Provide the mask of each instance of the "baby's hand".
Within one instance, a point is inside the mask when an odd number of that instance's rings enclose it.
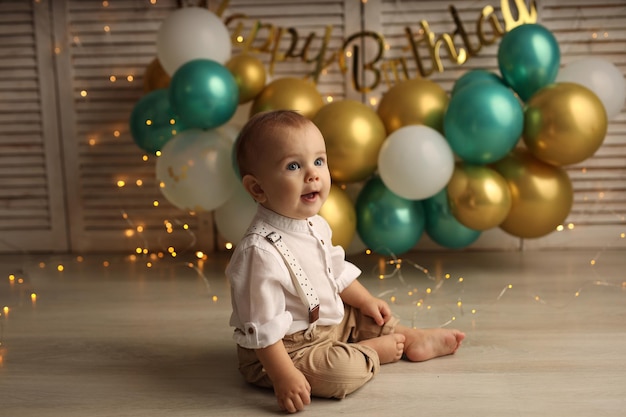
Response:
[[[311,387],[305,376],[297,369],[294,367],[282,374],[273,381],[274,391],[281,409],[291,413],[304,410],[304,406],[310,404]]]
[[[365,315],[371,317],[379,326],[383,326],[384,324],[388,322],[391,317],[391,310],[388,305],[384,300],[374,297],[372,297],[370,301],[361,307],[361,312]]]

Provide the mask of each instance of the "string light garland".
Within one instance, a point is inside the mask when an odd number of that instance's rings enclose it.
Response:
[[[466,315],[465,302],[462,296],[465,291],[466,278],[460,276],[454,280],[449,272],[440,277],[433,276],[427,268],[407,258],[400,258],[392,254],[389,258],[380,258],[378,263],[373,268],[373,276],[381,281],[396,279],[402,286],[385,289],[376,295],[386,300],[391,304],[397,307],[403,306],[412,308],[410,317],[400,317],[410,321],[412,327],[418,327],[416,323],[424,321],[420,314],[438,309],[445,309],[446,319],[437,327],[446,327]],[[572,297],[569,301],[562,303],[550,301],[537,290],[527,291],[524,295],[537,304],[555,309],[564,309],[580,298],[583,292],[595,287],[607,287],[623,291],[626,295],[626,277],[622,277],[620,281],[612,282],[599,276],[597,269],[599,257],[612,245],[606,245],[604,249],[597,252],[588,264],[596,278],[582,283],[573,291],[567,293]],[[485,305],[482,310],[475,308],[469,309],[470,316],[474,316],[480,312],[486,312],[489,305],[499,304],[505,296],[516,290],[513,284],[507,282],[490,304]],[[403,268],[415,269],[427,279],[424,283],[418,279],[417,285],[410,285],[403,273]],[[437,301],[432,298],[444,289],[444,283],[448,287],[454,284],[453,293],[448,295],[448,299]],[[619,239],[625,238],[626,233],[619,233]],[[372,251],[367,250],[366,255],[373,255]],[[454,309],[450,309],[450,305],[455,305]],[[387,272],[390,267],[391,271]]]
[[[399,258],[392,255],[390,259],[381,259],[374,273],[379,280],[389,282],[396,280],[401,284],[395,288],[383,290],[379,295],[396,304],[400,304],[405,297],[409,298],[410,304],[414,309],[412,323],[416,321],[419,313],[441,307],[454,306],[448,318],[440,326],[445,327],[466,314],[464,295],[467,280],[461,276],[454,278],[449,274],[445,274],[441,277],[434,277],[428,269],[407,258]],[[178,220],[164,220],[165,235],[158,238],[158,242],[164,251],[151,252],[144,225],[135,225],[126,212],[122,209],[122,217],[129,227],[125,232],[125,238],[141,240],[135,252],[127,257],[131,261],[135,261],[142,257],[146,262],[146,268],[153,268],[157,263],[162,264],[189,252],[195,245],[197,238],[187,224]],[[24,274],[8,274],[8,282],[11,296],[7,305],[0,305],[0,368],[4,362],[4,325],[16,311],[28,304],[23,302],[26,298],[30,299],[30,306],[35,307],[39,296],[30,286]],[[601,256],[612,245],[607,245],[594,255],[588,264],[596,279],[586,281],[570,292],[572,299],[565,303],[557,304],[543,297],[538,290],[525,293],[532,301],[541,305],[562,309],[567,307],[580,298],[583,293],[594,287],[609,287],[626,292],[626,281],[611,282],[601,278],[597,270]],[[195,271],[203,280],[209,293],[211,289],[210,281],[203,272],[203,264],[208,258],[204,253],[196,252],[197,262],[174,262],[175,266],[184,266]],[[426,278],[426,282],[411,286],[403,273],[404,268],[414,268]],[[172,235],[176,230],[182,230],[190,238],[190,243],[182,248],[170,243],[167,237]],[[501,302],[517,288],[507,282],[494,299],[494,303]],[[109,82],[114,83],[123,77],[130,83],[135,81],[134,74],[124,75],[110,75]],[[434,298],[450,286],[453,294],[443,294],[451,299],[440,302]],[[559,226],[557,231],[566,233],[575,229],[574,222]],[[55,265],[51,261],[50,266],[58,273],[66,272],[66,265],[59,263]],[[594,39],[609,37],[607,32],[599,33],[595,32],[590,36]],[[87,140],[88,146],[95,146],[99,141],[92,137]],[[108,268],[112,263],[108,260],[101,262],[102,268]],[[111,25],[106,25],[102,28],[107,34],[111,34]],[[84,98],[88,98],[88,90],[82,90],[79,94]],[[128,184],[120,179],[117,184],[120,189]],[[377,103],[376,98],[370,98],[370,105],[374,107]],[[75,261],[81,263],[86,260],[79,255]],[[120,131],[113,131],[114,137],[120,138]],[[138,187],[143,184],[143,180],[139,179],[135,181]],[[153,200],[152,204],[155,208],[159,206],[158,200]],[[214,303],[218,301],[217,295],[210,295]],[[102,1],[102,7],[107,8],[110,2]],[[617,238],[624,239],[626,234],[622,231]],[[40,262],[39,267],[43,269],[47,267],[46,263]],[[479,312],[475,309],[469,309],[472,316]],[[143,162],[148,162],[149,156],[142,155]],[[597,201],[603,200],[604,194],[599,193]],[[81,44],[77,35],[74,39],[75,44]],[[333,102],[333,97],[328,95],[327,102]],[[155,5],[157,0],[150,0],[150,4]],[[58,46],[54,53],[60,53]],[[14,291],[18,294],[16,301]]]
[[[383,290],[378,295],[388,300],[395,305],[402,305],[403,301],[408,298],[407,306],[411,306],[411,317],[407,317],[415,327],[421,319],[421,315],[436,310],[445,309],[446,318],[439,327],[446,327],[469,313],[473,316],[488,310],[466,309],[465,290],[468,283],[466,277],[459,276],[454,278],[449,274],[438,277],[433,276],[428,269],[405,257],[401,258],[392,255],[389,259],[382,259],[374,269],[375,278],[390,284],[395,280],[400,284],[395,287]],[[140,244],[127,259],[133,263],[142,257],[147,269],[160,265],[170,268],[174,259],[188,253],[196,245],[197,237],[187,224],[176,219],[163,221],[165,234],[158,237],[158,244],[164,251],[152,251],[145,233],[146,225],[135,225],[126,211],[122,210],[122,217],[129,227],[125,232],[125,238],[140,240]],[[0,289],[8,284],[8,300],[3,299],[0,305],[0,369],[4,366],[7,348],[5,344],[4,333],[5,326],[20,309],[35,308],[42,297],[32,286],[26,274],[22,272],[10,273],[0,284]],[[613,245],[607,244],[589,260],[589,267],[595,278],[581,283],[572,291],[567,292],[569,299],[562,303],[557,303],[542,295],[540,290],[525,291],[523,295],[538,305],[558,309],[566,309],[593,288],[609,288],[626,293],[626,279],[610,281],[601,277],[597,269],[601,264],[601,255]],[[183,262],[175,261],[172,266],[181,266],[194,271],[203,281],[210,299],[216,304],[220,298],[212,292],[210,281],[205,274],[203,265],[208,259],[207,254],[196,252],[194,261]],[[493,300],[492,305],[503,302],[512,293],[518,291],[517,287],[509,283],[505,283]],[[167,240],[176,231],[183,231],[189,239],[189,245],[178,247]],[[42,261],[37,264],[40,269],[50,268],[59,274],[66,273],[69,265],[48,261],[48,263]],[[426,281],[411,285],[402,272],[407,268],[411,268],[424,276]],[[110,75],[109,82],[114,83],[123,78],[130,83],[136,81],[133,74],[127,75]],[[556,232],[567,233],[575,230],[575,224],[571,222],[558,227]],[[92,147],[99,144],[99,138],[89,137],[86,143]],[[594,33],[590,36],[594,39],[607,38],[608,32]],[[110,268],[111,260],[104,260],[98,263],[103,268]],[[118,189],[127,186],[126,181],[120,179],[117,183]],[[600,203],[604,198],[604,192],[599,192],[595,203]],[[88,89],[79,92],[81,97],[89,99]],[[75,263],[85,263],[84,256],[76,256]],[[626,232],[618,232],[617,240],[626,238]],[[153,200],[151,204],[154,208],[160,207],[158,200]],[[370,98],[370,105],[374,107],[377,103],[376,98]],[[139,188],[145,182],[138,178],[135,183]],[[107,24],[103,30],[110,35],[112,30]],[[115,138],[120,138],[120,132],[116,130],[112,132]],[[142,161],[149,162],[149,155],[142,155]],[[109,7],[109,1],[102,1],[103,8]],[[60,55],[61,49],[57,46],[53,52]],[[75,44],[80,44],[80,38],[74,37]],[[333,102],[333,97],[328,95],[327,102]],[[150,0],[150,4],[155,4],[157,0]],[[619,215],[622,222],[625,216]],[[583,200],[589,201],[586,195]],[[441,295],[444,299],[436,298]]]
[[[147,240],[143,234],[144,230],[144,226],[136,226],[126,211],[122,211],[122,217],[132,229],[128,230],[136,230],[142,241],[142,247],[136,247],[136,254],[132,254],[129,258],[133,261],[138,260],[136,255],[140,255],[149,259],[146,263],[147,268],[152,268],[155,261],[161,261],[165,259],[165,251],[173,259],[183,254],[187,253],[194,248],[197,242],[197,238],[195,234],[188,224],[183,222],[178,219],[170,220],[164,220],[163,224],[165,228],[165,235],[159,236],[158,239],[159,246],[165,250],[156,252],[150,252]],[[203,264],[209,257],[201,251],[195,251],[194,255],[197,260],[196,263],[192,262],[183,262],[175,265],[182,265],[195,271],[200,278],[202,278],[208,291],[211,291],[210,281],[203,272]],[[188,244],[180,250],[177,250],[173,242],[166,242],[167,236],[171,236],[177,229],[183,231],[190,239]],[[212,302],[218,302],[218,295],[211,295]]]
[[[408,258],[392,255],[388,258],[380,257],[372,272],[377,280],[386,283],[397,281],[397,285],[383,289],[376,295],[387,300],[395,307],[409,308],[409,314],[399,318],[410,321],[412,327],[424,327],[425,315],[439,313],[438,317],[444,317],[437,327],[446,327],[466,316],[472,317],[472,326],[476,325],[477,315],[489,313],[490,307],[501,303],[518,288],[510,283],[504,284],[491,303],[483,304],[482,308],[468,308],[464,296],[468,280],[463,276],[454,276],[449,273],[440,273],[435,276],[425,267]],[[0,367],[4,366],[7,349],[4,338],[4,330],[11,317],[27,306],[34,309],[39,301],[40,295],[30,283],[23,269],[18,272],[9,274],[0,284],[0,290],[3,285],[8,285],[10,297],[7,302],[0,306]],[[565,302],[557,303],[544,297],[538,289],[524,292],[522,295],[536,304],[558,310],[564,310],[581,298],[583,294],[594,288],[611,288],[626,295],[626,278],[611,280],[601,277],[597,269],[601,264],[600,257],[611,246],[607,244],[605,249],[597,252],[590,260],[588,264],[595,278],[579,284],[574,291],[566,291],[570,299]],[[146,268],[153,268],[158,265],[168,268],[184,267],[193,270],[204,283],[208,298],[215,304],[220,302],[220,298],[213,290],[209,279],[204,272],[204,264],[210,258],[202,251],[195,251],[192,256],[192,260],[177,262],[174,256],[168,256],[163,252],[149,252],[146,245],[138,253],[122,258],[134,263],[139,256],[147,259]],[[86,262],[85,256],[79,255],[71,262],[39,261],[36,265],[41,269],[55,270],[57,274],[67,273],[69,266]],[[194,234],[183,222],[164,222],[166,229],[180,228],[188,233]],[[405,275],[406,267],[418,273],[417,282],[410,282]],[[110,259],[98,261],[102,268],[109,268],[112,264]],[[130,226],[135,226],[124,211],[125,218]],[[618,239],[624,239],[624,233],[620,233]],[[425,279],[419,279],[420,273]]]
[[[191,269],[202,279],[212,304],[221,301],[218,295],[212,292],[210,281],[204,273],[204,263],[208,260],[208,256],[199,250],[194,252],[195,261],[184,261],[171,264],[171,260],[186,254],[196,246],[197,238],[189,224],[178,219],[168,220],[163,220],[164,234],[157,236],[157,241],[162,250],[154,251],[150,249],[150,245],[145,233],[146,229],[145,225],[134,223],[127,211],[122,209],[121,216],[127,226],[124,235],[127,239],[140,239],[140,245],[136,247],[135,252],[124,258],[131,262],[136,262],[141,257],[145,263],[145,268],[152,269],[158,265],[162,265],[167,268],[176,267],[183,267]],[[0,368],[4,365],[6,353],[4,338],[4,329],[5,323],[14,312],[17,307],[24,307],[26,296],[30,301],[30,305],[35,308],[40,295],[26,282],[24,274],[11,273],[7,276],[11,297],[8,303],[0,307]],[[57,263],[40,261],[37,265],[40,269],[53,268],[58,274],[65,273],[67,265],[62,262]],[[187,238],[187,244],[182,248],[167,240],[177,231],[182,231]],[[109,268],[112,262],[108,260],[103,260],[100,264],[102,268]],[[82,263],[86,260],[81,254],[75,258],[76,263]],[[120,179],[117,183],[118,189],[123,187],[127,184]],[[143,185],[143,181],[139,178],[136,182],[137,186]],[[20,289],[14,298],[14,291],[16,287]],[[9,248],[15,246],[3,241]],[[147,155],[142,160],[147,161]],[[96,145],[95,141],[89,145]],[[153,204],[155,208],[159,204]],[[22,252],[20,248],[14,248]]]
[[[434,306],[439,305],[433,298],[441,289],[445,282],[451,282],[455,284],[459,293],[454,302],[457,314],[464,315],[463,301],[461,295],[464,290],[465,279],[462,277],[452,280],[451,274],[445,274],[439,278],[434,277],[427,268],[407,258],[399,258],[392,254],[390,259],[380,258],[377,266],[374,267],[374,274],[380,281],[395,279],[399,281],[403,288],[393,288],[387,289],[377,294],[378,297],[388,300],[392,304],[397,306],[403,304],[402,301],[405,297],[408,297],[406,304],[412,306],[413,310],[410,318],[406,317],[401,318],[410,320],[412,327],[417,327],[418,315],[421,312],[431,312]],[[426,278],[426,288],[418,288],[419,285],[410,285],[404,276],[402,269],[407,266],[416,270]],[[456,320],[456,314],[451,314],[445,322],[438,326],[443,328]],[[386,273],[387,266],[392,268],[391,273]],[[476,313],[476,309],[472,309],[472,314]],[[367,254],[372,255],[371,250]]]

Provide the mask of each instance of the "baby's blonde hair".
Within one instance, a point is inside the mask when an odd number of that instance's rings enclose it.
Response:
[[[292,110],[275,110],[258,113],[252,116],[243,127],[238,136],[234,147],[235,151],[237,165],[241,179],[248,174],[253,174],[252,169],[255,160],[258,156],[258,152],[272,136],[283,134],[285,129],[301,128],[307,124],[312,122],[304,116],[297,112]]]

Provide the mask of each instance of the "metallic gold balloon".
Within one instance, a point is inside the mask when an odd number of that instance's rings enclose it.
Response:
[[[171,79],[170,75],[165,71],[160,62],[158,58],[154,58],[146,68],[144,72],[143,83],[144,93],[148,93],[155,90],[168,88],[170,83]]]
[[[419,78],[400,82],[389,89],[382,97],[378,107],[377,112],[384,124],[388,135],[403,126],[413,124],[419,124],[428,126],[442,133],[444,116],[449,101],[449,97],[444,89],[434,82],[426,79]]]
[[[332,244],[342,246],[345,251],[349,247],[353,240],[356,232],[356,210],[352,201],[345,190],[333,184],[331,187],[328,199],[326,200],[319,213],[329,224],[333,233],[332,240]]]
[[[578,84],[572,83],[557,83],[540,90],[529,99],[525,110],[523,140],[534,156],[543,161],[558,166],[574,164],[582,161],[593,155],[601,145],[604,140],[608,126],[608,119],[603,103],[591,90]]]
[[[259,59],[251,55],[245,54],[241,54],[231,58],[225,65],[230,71],[234,77],[239,89],[239,103],[242,104],[252,100],[262,91],[265,86],[266,80],[266,73],[264,65]]]
[[[486,230],[500,225],[507,217],[512,205],[512,198],[507,182],[498,172],[486,166],[457,163],[452,176],[447,186],[448,198],[452,214],[462,225],[475,230]]]
[[[537,159],[526,149],[518,148],[501,160],[494,164],[493,168],[501,174],[507,182],[511,191],[512,205],[508,215],[499,228],[514,236],[522,238],[535,238],[543,236],[555,230],[557,226],[563,223],[569,214],[573,203],[573,188],[568,175],[563,168],[548,164]]]
[[[326,142],[329,168],[334,181],[348,183],[364,180],[374,173],[377,167],[379,151],[386,137],[385,127],[375,111],[366,105],[354,100],[340,100],[328,104],[322,107],[312,119],[320,130]]]
[[[303,79],[289,77],[277,79],[268,84],[255,99],[250,110],[250,116],[263,111],[280,110],[294,110],[299,112],[310,120],[324,104],[322,96],[317,90],[316,86],[312,83]]]

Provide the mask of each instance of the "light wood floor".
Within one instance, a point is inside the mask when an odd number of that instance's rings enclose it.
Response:
[[[392,276],[380,281],[378,265],[388,260],[375,255],[350,258],[363,269],[362,282],[374,292],[394,301],[393,308],[406,323],[424,327],[452,325],[468,333],[458,354],[418,364],[405,362],[386,365],[370,383],[342,401],[314,399],[303,415],[310,416],[572,416],[625,416],[626,408],[626,254],[623,250],[581,251],[412,253],[404,256],[401,268]],[[235,351],[228,322],[230,307],[228,286],[222,274],[229,254],[214,255],[201,266],[188,265],[189,258],[156,262],[150,269],[142,259],[134,262],[123,256],[89,255],[79,262],[75,256],[0,256],[0,306],[10,308],[0,312],[0,416],[12,417],[185,416],[254,416],[279,414],[272,392],[247,386],[236,371]],[[432,280],[412,264],[428,268]],[[387,264],[386,273],[395,269]],[[11,284],[9,274],[17,276]]]

